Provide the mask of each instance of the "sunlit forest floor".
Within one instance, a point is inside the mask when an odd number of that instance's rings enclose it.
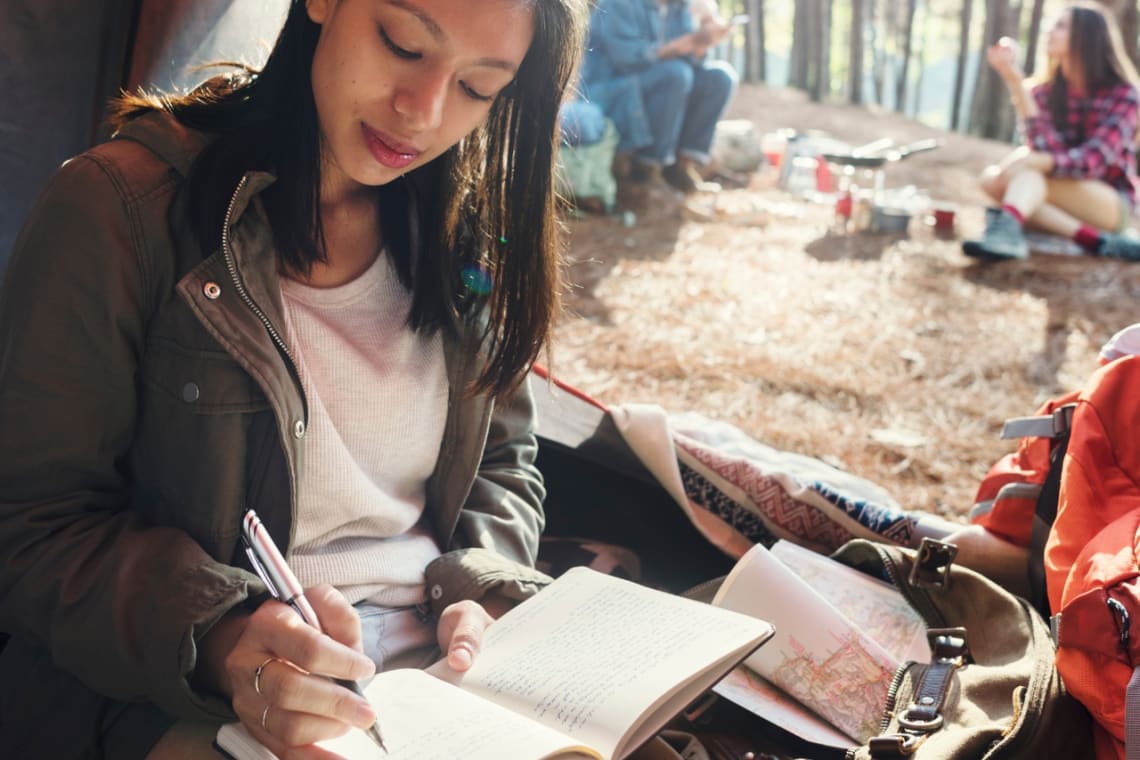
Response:
[[[987,466],[1015,445],[997,438],[1003,420],[1032,413],[1044,399],[1081,384],[1093,368],[1100,345],[1136,317],[1140,266],[1036,250],[1028,261],[982,265],[961,255],[960,239],[981,233],[984,199],[974,185],[977,174],[1011,146],[932,129],[888,113],[835,104],[812,104],[799,92],[743,85],[725,118],[749,118],[761,135],[779,128],[818,129],[857,146],[887,136],[901,144],[932,136],[944,140],[942,147],[886,167],[887,188],[915,185],[933,199],[960,203],[954,235],[936,235],[925,218],[912,218],[906,235],[845,234],[832,231],[833,207],[784,192],[770,174],[755,174],[747,186],[693,199],[694,214],[672,208],[642,211],[631,228],[616,217],[569,218],[572,290],[554,343],[553,372],[607,403],[653,402],[675,412],[694,411],[733,424],[768,445],[818,457],[888,488],[903,506],[963,519]]]

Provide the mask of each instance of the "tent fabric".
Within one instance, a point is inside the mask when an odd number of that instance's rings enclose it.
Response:
[[[8,0],[0,5],[0,89],[5,95],[5,106],[0,113],[0,273],[4,269],[20,226],[43,185],[62,162],[108,136],[104,123],[107,102],[122,88],[188,88],[208,74],[199,67],[213,60],[240,60],[258,66],[265,58],[283,19],[290,0],[83,0]]]

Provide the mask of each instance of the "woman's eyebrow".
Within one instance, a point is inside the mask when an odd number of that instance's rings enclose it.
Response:
[[[417,17],[426,28],[429,33],[438,41],[443,41],[446,36],[440,26],[422,9],[403,0],[389,0],[389,4],[393,6],[401,9]]]
[[[436,21],[422,9],[404,0],[388,0],[388,4],[411,14],[417,18],[436,41],[442,42],[446,40],[446,35]],[[509,61],[487,57],[475,61],[476,65],[502,69],[513,75],[517,72],[517,66]]]

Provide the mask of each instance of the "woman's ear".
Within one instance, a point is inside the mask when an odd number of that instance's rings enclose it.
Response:
[[[306,0],[306,11],[311,21],[318,24],[324,24],[328,17],[331,5],[336,0]]]

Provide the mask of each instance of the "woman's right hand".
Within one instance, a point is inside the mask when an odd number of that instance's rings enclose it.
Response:
[[[377,718],[368,702],[327,677],[357,680],[373,675],[374,663],[362,653],[359,617],[340,593],[330,586],[320,586],[306,590],[306,595],[321,622],[324,634],[305,623],[293,609],[273,599],[262,604],[254,613],[225,618],[203,641],[201,666],[207,677],[212,673],[215,688],[230,697],[233,708],[248,730],[279,757],[328,757],[316,748],[302,749],[315,742],[343,734],[351,727],[368,728]]]
[[[1017,41],[1009,37],[1002,37],[987,49],[986,57],[988,62],[1007,83],[1019,83],[1024,77],[1023,73],[1018,62],[1018,58],[1020,53]]]

